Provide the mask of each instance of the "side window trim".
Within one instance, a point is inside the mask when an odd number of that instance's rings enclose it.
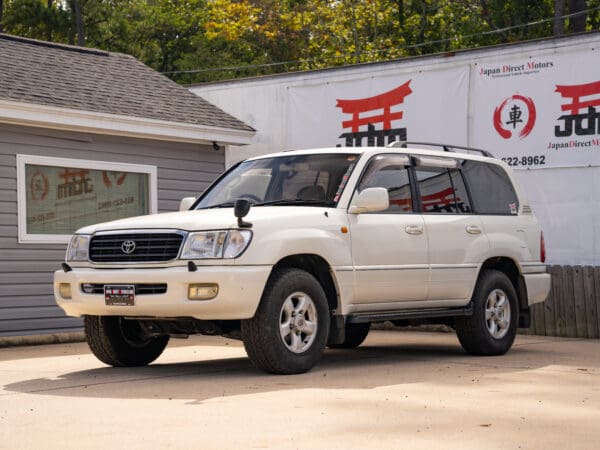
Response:
[[[454,199],[454,202],[455,214],[459,214],[459,207],[457,199],[456,188],[454,184],[454,181],[451,174],[450,169],[447,169],[446,172],[450,180],[450,185],[452,190],[452,194]]]
[[[419,188],[417,179],[416,174],[415,166],[413,156],[410,159],[411,164],[408,168],[410,182],[411,188],[411,194],[413,197],[413,213],[423,214],[423,207]]]
[[[457,167],[456,169],[450,169],[448,170],[450,178],[451,185],[454,193],[455,206],[457,214],[464,215],[471,215],[475,214],[473,211],[473,206],[470,195],[470,192],[466,184],[461,170]],[[451,170],[456,170],[459,176],[462,180],[467,194],[467,199],[468,199],[470,212],[463,212],[459,210],[459,205],[457,196],[457,192],[452,175]]]
[[[460,167],[458,170],[463,181],[469,202],[471,210],[471,214],[477,215],[479,213],[478,212],[475,207],[472,197],[470,185],[468,184],[467,179],[467,178]]]

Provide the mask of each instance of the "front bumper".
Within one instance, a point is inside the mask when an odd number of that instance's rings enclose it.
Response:
[[[271,271],[271,266],[199,266],[196,272],[189,272],[187,267],[176,267],[149,269],[109,269],[75,268],[71,272],[56,271],[54,275],[54,293],[57,304],[70,316],[99,315],[146,317],[191,317],[203,320],[228,320],[247,319],[253,317],[260,301],[268,277]],[[89,294],[82,292],[81,285],[85,283],[119,284],[167,283],[167,290],[165,294],[136,295],[134,306],[106,306],[103,294]],[[188,300],[188,286],[192,283],[218,283],[219,291],[216,297],[210,300]],[[67,300],[60,295],[59,288],[60,283],[70,283],[72,298]]]

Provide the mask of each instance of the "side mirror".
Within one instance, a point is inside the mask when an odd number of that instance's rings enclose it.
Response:
[[[378,187],[364,189],[356,196],[348,211],[351,214],[358,214],[368,212],[374,212],[386,210],[389,206],[389,195],[386,188]]]
[[[243,221],[243,219],[249,212],[252,204],[253,203],[246,199],[239,198],[235,200],[234,207],[234,214],[238,221],[238,226],[241,228],[251,228],[252,224],[248,222]]]
[[[184,211],[189,210],[189,209],[193,204],[196,200],[196,198],[194,197],[186,197],[181,200],[179,208],[179,211]]]

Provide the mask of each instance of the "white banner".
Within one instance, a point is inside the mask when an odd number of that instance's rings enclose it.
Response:
[[[439,142],[458,145],[465,144],[486,149],[518,170],[517,176],[545,232],[549,263],[555,264],[600,264],[599,223],[600,158],[600,36],[594,34],[459,53],[449,58],[427,58],[302,73],[209,87],[196,91],[231,113],[249,121],[258,131],[254,144],[244,151],[246,156],[297,148],[328,147],[338,145],[379,145],[403,136],[410,141]]]
[[[396,140],[420,141],[465,144],[467,135],[468,80],[469,74],[468,67],[443,70],[397,72],[392,75],[381,74],[376,77],[358,78],[308,85],[288,86],[287,132],[286,148],[293,149],[339,146],[355,146],[384,145]]]
[[[600,59],[597,50],[588,49],[580,51],[560,54],[554,53],[538,57],[505,59],[493,64],[476,64],[472,66],[470,101],[470,145],[487,149],[516,169],[527,169],[553,167],[600,166]]]

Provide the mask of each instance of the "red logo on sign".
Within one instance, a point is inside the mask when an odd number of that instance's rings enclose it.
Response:
[[[392,112],[391,108],[404,102],[405,97],[412,93],[409,81],[392,90],[372,97],[360,99],[337,99],[336,107],[341,108],[343,113],[351,114],[352,118],[342,122],[342,128],[349,128],[350,132],[342,134],[339,138],[345,138],[347,146],[361,146],[364,138],[367,138],[367,145],[373,145],[384,146],[386,141],[393,142],[397,139],[406,140],[406,128],[392,128],[392,121],[403,119],[403,111],[396,111]],[[374,124],[382,124],[382,129],[377,131]],[[367,125],[367,131],[360,131],[360,127]],[[374,111],[373,115],[360,115]]]
[[[559,125],[555,126],[555,137],[568,137],[574,134],[578,136],[586,136],[600,134],[600,112],[596,111],[595,107],[600,105],[600,81],[590,83],[566,86],[557,84],[555,92],[558,92],[564,98],[570,98],[571,102],[561,105],[561,110],[566,113],[557,119],[564,121],[562,130]],[[583,109],[583,113],[579,111]]]
[[[536,119],[536,110],[535,105],[532,99],[518,94],[507,98],[495,109],[493,119],[494,127],[501,137],[505,139],[511,138],[515,130],[520,129],[518,136],[521,139],[527,137],[533,129]],[[502,114],[509,103],[508,114]],[[523,111],[524,107],[527,112],[526,118],[523,117]]]
[[[600,106],[600,97],[589,99],[582,101],[582,97],[591,96],[600,94],[600,81],[585,84],[565,86],[566,85],[557,85],[555,92],[559,92],[562,98],[571,98],[571,103],[565,104],[561,106],[561,111],[569,111],[571,115],[578,115],[581,109],[597,106]]]
[[[122,185],[128,173],[123,172],[119,173],[120,172],[113,172],[103,171],[102,173],[103,183],[107,188],[111,188],[113,185],[113,180],[118,186]]]
[[[31,196],[33,200],[43,200],[47,196],[49,189],[49,182],[47,176],[40,171],[37,171],[31,176],[30,187]]]

